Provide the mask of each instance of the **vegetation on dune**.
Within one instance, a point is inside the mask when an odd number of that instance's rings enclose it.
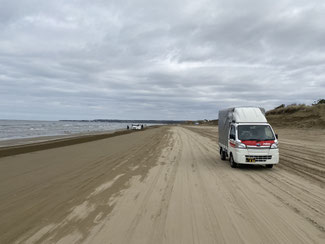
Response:
[[[325,99],[320,99],[316,101],[312,104],[314,105],[323,104],[325,104]]]
[[[320,127],[325,128],[325,99],[320,99],[316,101],[311,105],[299,104],[284,105],[283,104],[267,112],[266,115],[268,120],[272,125],[279,126],[286,126],[304,128],[316,127]]]
[[[300,104],[292,104],[288,105],[282,104],[278,106],[273,109],[266,112],[266,116],[269,123],[277,127],[286,127],[309,128],[313,127],[318,128],[325,128],[325,99],[317,99],[312,105]],[[218,120],[206,120],[191,121],[187,121],[183,124],[192,125],[207,125],[218,126]]]

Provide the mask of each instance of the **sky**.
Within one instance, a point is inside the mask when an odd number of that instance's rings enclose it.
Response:
[[[125,0],[121,1],[107,0],[0,0],[0,119],[24,119],[47,120],[72,119],[158,119],[191,120],[216,118],[219,109],[235,106],[260,106],[268,110],[282,104],[303,103],[310,104],[317,99],[325,97],[325,1],[321,0],[269,0],[199,0],[195,1],[177,0],[170,1],[158,0]]]

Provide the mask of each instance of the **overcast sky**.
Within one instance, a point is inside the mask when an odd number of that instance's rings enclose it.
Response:
[[[112,1],[108,0],[0,0],[0,119],[38,119],[42,120],[111,118],[130,119],[215,119],[219,109],[231,106],[254,105],[270,109],[283,103],[311,103],[316,99],[325,97],[325,0],[295,0],[267,1],[263,0],[239,1],[229,0],[193,1],[175,0],[171,1],[139,0]]]

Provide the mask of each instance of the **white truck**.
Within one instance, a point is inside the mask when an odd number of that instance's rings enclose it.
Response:
[[[274,165],[279,163],[278,136],[274,132],[271,126],[267,121],[265,115],[265,111],[263,108],[253,107],[236,107],[219,111],[219,119],[218,123],[220,155],[222,160],[226,160],[228,156],[231,167],[235,168],[240,164],[253,164],[264,165],[268,168],[272,168]]]
[[[145,127],[143,125],[137,124],[132,124],[131,129],[134,130],[141,130]]]

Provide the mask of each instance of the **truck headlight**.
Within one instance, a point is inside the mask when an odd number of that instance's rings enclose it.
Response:
[[[240,142],[236,142],[236,147],[242,149],[246,149],[246,145],[245,144]]]
[[[270,148],[273,149],[277,149],[278,148],[278,144],[277,143],[273,143]]]

